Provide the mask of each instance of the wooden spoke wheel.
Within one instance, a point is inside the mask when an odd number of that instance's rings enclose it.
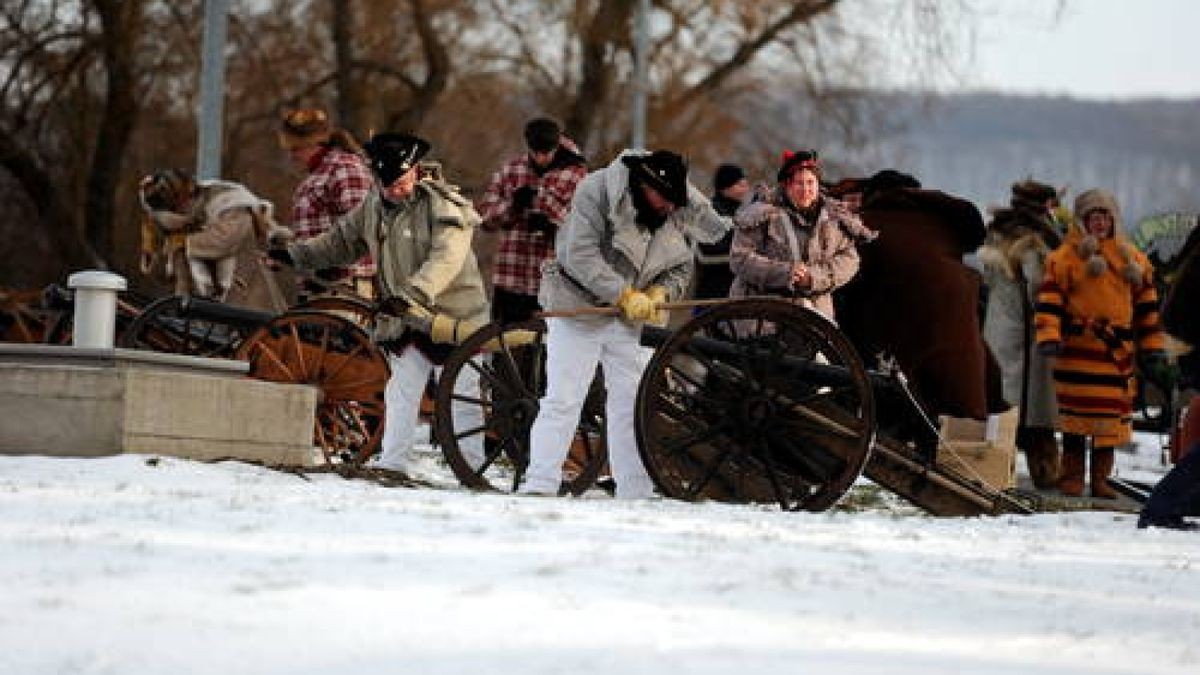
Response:
[[[342,295],[323,295],[314,297],[294,307],[293,310],[300,311],[321,311],[336,314],[350,320],[360,327],[367,329],[372,325],[375,309],[374,304],[358,296]]]
[[[215,358],[227,358],[233,355],[238,346],[253,329],[246,326],[199,316],[190,309],[191,298],[187,296],[167,296],[151,302],[132,320],[122,334],[118,343],[120,347]]]
[[[385,357],[362,329],[343,317],[318,311],[291,311],[275,318],[246,338],[236,352],[236,357],[250,362],[250,375],[259,379],[275,382],[309,384],[320,389],[313,440],[329,464],[359,464],[376,452],[381,441],[384,421],[384,389],[390,373]]]
[[[540,399],[545,392],[546,323],[540,319],[506,325],[491,323],[477,331],[453,352],[444,365],[438,383],[434,409],[435,435],[448,463],[461,483],[472,489],[514,491],[519,487],[529,462],[530,430],[538,413]],[[581,412],[581,419],[564,468],[561,494],[579,495],[592,486],[606,467],[607,456],[604,441],[603,386],[595,380]],[[456,383],[468,372],[478,375],[479,392],[455,394]],[[482,443],[482,465],[473,466],[464,450],[467,443]]]
[[[875,431],[873,392],[863,364],[848,340],[829,322],[816,313],[782,300],[741,300],[715,307],[689,321],[658,347],[641,380],[635,414],[639,450],[650,475],[665,496],[686,500],[709,499],[732,502],[776,502],[785,510],[821,511],[836,503],[858,476],[866,463]]]

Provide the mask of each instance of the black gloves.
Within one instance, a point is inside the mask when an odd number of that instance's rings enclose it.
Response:
[[[519,188],[514,191],[512,201],[513,210],[519,213],[531,208],[538,191],[535,187],[526,185]]]
[[[397,296],[393,296],[382,299],[379,303],[377,311],[380,313],[395,316],[401,316],[409,309],[410,303],[402,298]]]
[[[336,268],[325,268],[313,271],[313,274],[316,278],[326,282],[334,282],[340,280],[344,274],[343,270]]]
[[[547,236],[554,236],[556,229],[556,225],[549,219],[547,215],[539,211],[530,211],[527,217],[527,222],[530,230],[534,232],[540,232]]]
[[[266,251],[266,255],[272,260],[290,267],[294,267],[295,265],[294,260],[286,248],[271,248]]]
[[[1159,351],[1152,351],[1139,354],[1138,361],[1139,369],[1145,378],[1149,380],[1161,389],[1168,392],[1173,390],[1178,380],[1178,371],[1171,363],[1165,352]]]

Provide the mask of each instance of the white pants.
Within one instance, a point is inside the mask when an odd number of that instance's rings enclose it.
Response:
[[[639,345],[640,325],[631,325],[617,318],[601,322],[567,318],[549,318],[547,322],[547,389],[531,432],[531,459],[521,492],[557,494],[562,480],[562,468],[575,434],[582,406],[592,381],[597,363],[602,367],[607,391],[606,424],[608,455],[618,498],[627,499],[647,498],[653,495],[653,484],[642,463],[636,445],[634,414],[638,384],[651,352]]]
[[[385,352],[392,373],[385,387],[385,423],[381,455],[376,464],[377,467],[406,472],[410,469],[410,457],[421,400],[434,365],[417,347],[409,346],[399,355]],[[468,430],[477,428],[484,424],[481,406],[456,401],[452,406],[455,429]],[[481,467],[484,458],[483,433],[479,432],[460,441],[460,450],[472,467]],[[455,383],[454,393],[479,399],[478,373],[474,368],[466,367],[461,369]]]

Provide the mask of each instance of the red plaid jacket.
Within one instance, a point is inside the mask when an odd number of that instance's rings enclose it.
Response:
[[[494,262],[493,285],[511,292],[534,296],[538,295],[542,263],[554,257],[554,236],[529,228],[527,213],[518,213],[512,207],[514,192],[525,185],[538,189],[531,210],[543,213],[555,227],[561,224],[567,214],[575,189],[587,172],[586,165],[573,142],[565,138],[548,170],[540,175],[535,171],[527,153],[510,160],[493,175],[476,208],[482,217],[484,229],[502,231]]]
[[[315,155],[309,165],[310,172],[294,191],[291,227],[299,241],[311,239],[331,229],[339,217],[353,210],[363,201],[373,184],[374,179],[364,160],[355,154],[334,148],[324,148]],[[374,263],[368,255],[347,268],[347,274],[356,277],[373,277],[376,272]]]

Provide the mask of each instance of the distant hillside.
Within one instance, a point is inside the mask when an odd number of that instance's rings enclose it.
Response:
[[[1103,187],[1116,192],[1128,225],[1150,214],[1173,210],[1200,211],[1200,100],[1172,101],[1100,102],[1051,97],[1021,97],[992,94],[954,95],[929,103],[914,95],[878,94],[871,96],[869,117],[876,132],[851,150],[834,141],[821,149],[846,173],[867,173],[890,166],[917,175],[925,185],[970,198],[982,207],[1005,203],[1012,182],[1027,176],[1070,189],[1068,200],[1084,188]],[[790,120],[798,138],[838,138],[830,124],[783,112],[788,106],[780,101],[774,111]]]

